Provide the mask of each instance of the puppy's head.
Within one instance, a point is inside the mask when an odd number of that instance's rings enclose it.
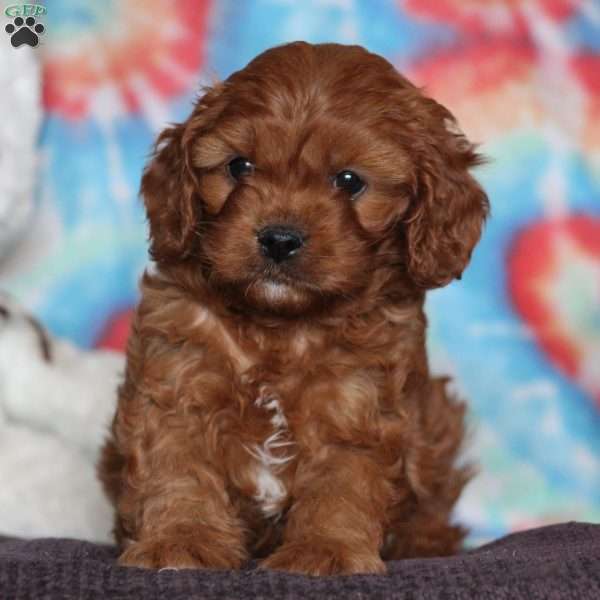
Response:
[[[453,116],[443,107],[423,94],[382,58],[356,46],[293,44],[268,50],[224,82],[205,92],[188,120],[161,133],[154,158],[143,175],[142,188],[150,223],[151,255],[160,264],[186,269],[189,281],[206,282],[232,304],[280,315],[301,315],[362,296],[379,280],[378,294],[399,285],[423,289],[441,286],[460,276],[481,233],[488,208],[487,197],[467,170],[480,162],[472,146],[457,129]]]

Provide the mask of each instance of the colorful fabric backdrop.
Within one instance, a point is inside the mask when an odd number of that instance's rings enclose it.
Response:
[[[542,523],[571,519],[600,521],[600,3],[594,0],[307,0],[299,3],[286,0],[54,0],[47,2],[46,31],[37,50],[43,63],[46,119],[41,139],[37,221],[23,247],[20,267],[2,276],[2,284],[30,306],[53,333],[71,338],[85,347],[122,344],[129,312],[137,297],[137,280],[146,262],[146,230],[137,192],[141,170],[155,135],[168,122],[185,118],[200,83],[227,76],[265,48],[297,39],[361,44],[385,57],[454,112],[464,130],[491,160],[476,173],[488,191],[494,212],[464,280],[431,294],[428,305],[431,326],[429,340],[435,369],[455,374],[458,389],[470,400],[473,433],[470,452],[478,458],[482,471],[459,504],[459,516],[473,528],[472,542]]]

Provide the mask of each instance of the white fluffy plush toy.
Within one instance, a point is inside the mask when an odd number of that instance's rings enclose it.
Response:
[[[95,467],[100,447],[115,407],[116,389],[125,362],[122,353],[106,351],[82,351],[66,341],[51,339],[38,323],[3,296],[0,300],[0,535],[73,537],[99,541],[110,541],[112,512],[96,478]]]
[[[9,44],[3,42],[0,46],[0,113],[3,117],[0,121],[0,261],[12,253],[19,238],[32,217],[34,208],[33,191],[35,183],[35,153],[37,137],[42,115],[40,103],[40,68],[32,47],[21,47],[18,51]]]
[[[51,340],[37,323],[9,299],[0,296],[0,534],[32,537],[49,536],[66,536],[102,541],[110,540],[111,511],[94,473],[97,454],[115,404],[117,382],[124,363],[122,355],[110,352],[82,351],[63,341]],[[18,241],[26,239],[25,232],[30,230],[35,212],[34,192],[36,168],[36,144],[42,113],[40,102],[40,70],[36,50],[24,46],[17,49],[6,43],[0,45],[0,154],[0,276],[10,268],[9,262],[19,263]]]

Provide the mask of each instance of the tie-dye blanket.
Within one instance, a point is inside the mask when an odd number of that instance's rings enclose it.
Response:
[[[146,257],[145,223],[137,193],[140,173],[155,134],[167,122],[185,118],[200,82],[226,76],[266,47],[297,39],[361,44],[385,56],[456,114],[462,127],[491,160],[477,173],[492,198],[493,216],[464,279],[430,295],[428,309],[431,325],[429,341],[435,369],[455,374],[458,389],[470,400],[473,434],[470,451],[481,462],[481,472],[460,503],[458,516],[473,528],[472,542],[491,538],[516,529],[567,519],[600,521],[600,4],[594,0],[309,0],[297,3],[286,0],[53,0],[46,3],[45,30],[37,50],[43,63],[46,118],[40,145],[38,218],[22,247],[19,268],[3,274],[1,283],[35,311],[53,333],[71,338],[83,346],[121,345]]]

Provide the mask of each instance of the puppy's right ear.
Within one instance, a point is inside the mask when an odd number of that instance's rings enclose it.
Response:
[[[185,125],[181,124],[166,129],[159,135],[155,148],[154,157],[145,170],[142,178],[141,191],[145,204],[150,230],[150,255],[158,264],[186,259],[193,251],[194,243],[194,231],[199,217],[200,203],[195,182],[188,168],[183,140]]]
[[[189,149],[214,118],[219,108],[215,101],[219,97],[222,86],[218,85],[207,90],[205,95],[198,101],[192,115],[186,122],[167,128],[160,134],[156,143],[153,158],[146,168],[142,177],[141,190],[149,222],[150,252],[151,258],[158,263],[174,263],[189,258],[193,253],[198,241],[198,226],[201,217],[202,203],[198,190],[197,176],[190,164]]]

